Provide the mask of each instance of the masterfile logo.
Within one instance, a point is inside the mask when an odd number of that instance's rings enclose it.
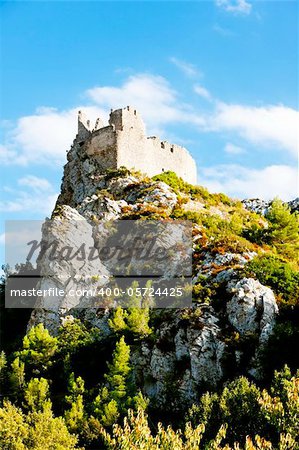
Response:
[[[6,263],[12,267],[18,261],[17,270],[11,270],[6,289],[6,307],[39,307],[48,309],[128,306],[134,304],[141,307],[145,304],[155,307],[185,307],[191,305],[192,247],[192,232],[191,223],[187,221],[105,221],[92,224],[85,220],[71,220],[67,217],[56,217],[45,222],[32,221],[31,234],[29,221],[7,222]],[[20,233],[16,246],[12,237],[17,229],[25,231]]]

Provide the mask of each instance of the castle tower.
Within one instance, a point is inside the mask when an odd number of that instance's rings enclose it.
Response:
[[[127,131],[131,129],[137,131],[145,136],[145,126],[143,121],[137,110],[132,107],[128,106],[125,108],[115,110],[111,110],[109,121],[109,125],[114,126],[116,131]]]
[[[81,111],[79,111],[78,114],[78,130],[77,137],[78,139],[83,141],[88,138],[91,134],[92,130],[91,129],[90,120],[88,120],[85,114]]]

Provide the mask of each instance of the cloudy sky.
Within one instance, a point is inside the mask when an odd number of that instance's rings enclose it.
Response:
[[[23,2],[5,1],[0,2],[2,23],[1,135],[0,150],[2,180],[0,209],[3,219],[38,219],[50,214],[59,189],[67,151],[76,133],[76,117],[78,109],[83,109],[93,120],[100,115],[106,120],[110,109],[133,105],[142,113],[149,134],[186,146],[198,164],[198,183],[215,192],[221,191],[235,197],[253,197],[293,199],[296,195],[296,157],[298,146],[297,25],[298,1],[211,0],[207,1],[153,1],[111,2],[93,1]]]

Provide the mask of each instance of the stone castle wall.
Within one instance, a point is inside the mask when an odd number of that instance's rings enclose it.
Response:
[[[89,121],[80,113],[79,114],[77,141],[83,141],[78,145],[84,145],[87,155],[96,159],[102,169],[114,168],[116,169],[122,166],[136,169],[151,176],[170,170],[175,172],[179,176],[192,184],[196,184],[197,180],[196,169],[196,165],[194,160],[186,149],[177,145],[165,141],[161,141],[158,137],[147,137],[142,119],[135,109],[128,107],[127,108],[116,110],[111,112],[109,122],[109,126],[98,128],[99,120],[95,129],[91,130]]]

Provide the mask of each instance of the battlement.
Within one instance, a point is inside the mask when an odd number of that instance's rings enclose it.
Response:
[[[80,110],[78,114],[78,131],[75,142],[79,144],[80,147],[84,146],[86,153],[89,157],[96,158],[103,171],[112,168],[118,169],[121,165],[130,168],[134,168],[152,176],[162,172],[170,170],[175,172],[185,180],[196,185],[196,166],[195,162],[188,151],[183,147],[160,140],[157,136],[147,137],[144,123],[140,115],[137,110],[129,106],[125,108],[110,111],[109,123],[106,127],[101,119],[97,119],[93,128],[90,122],[84,114]]]

